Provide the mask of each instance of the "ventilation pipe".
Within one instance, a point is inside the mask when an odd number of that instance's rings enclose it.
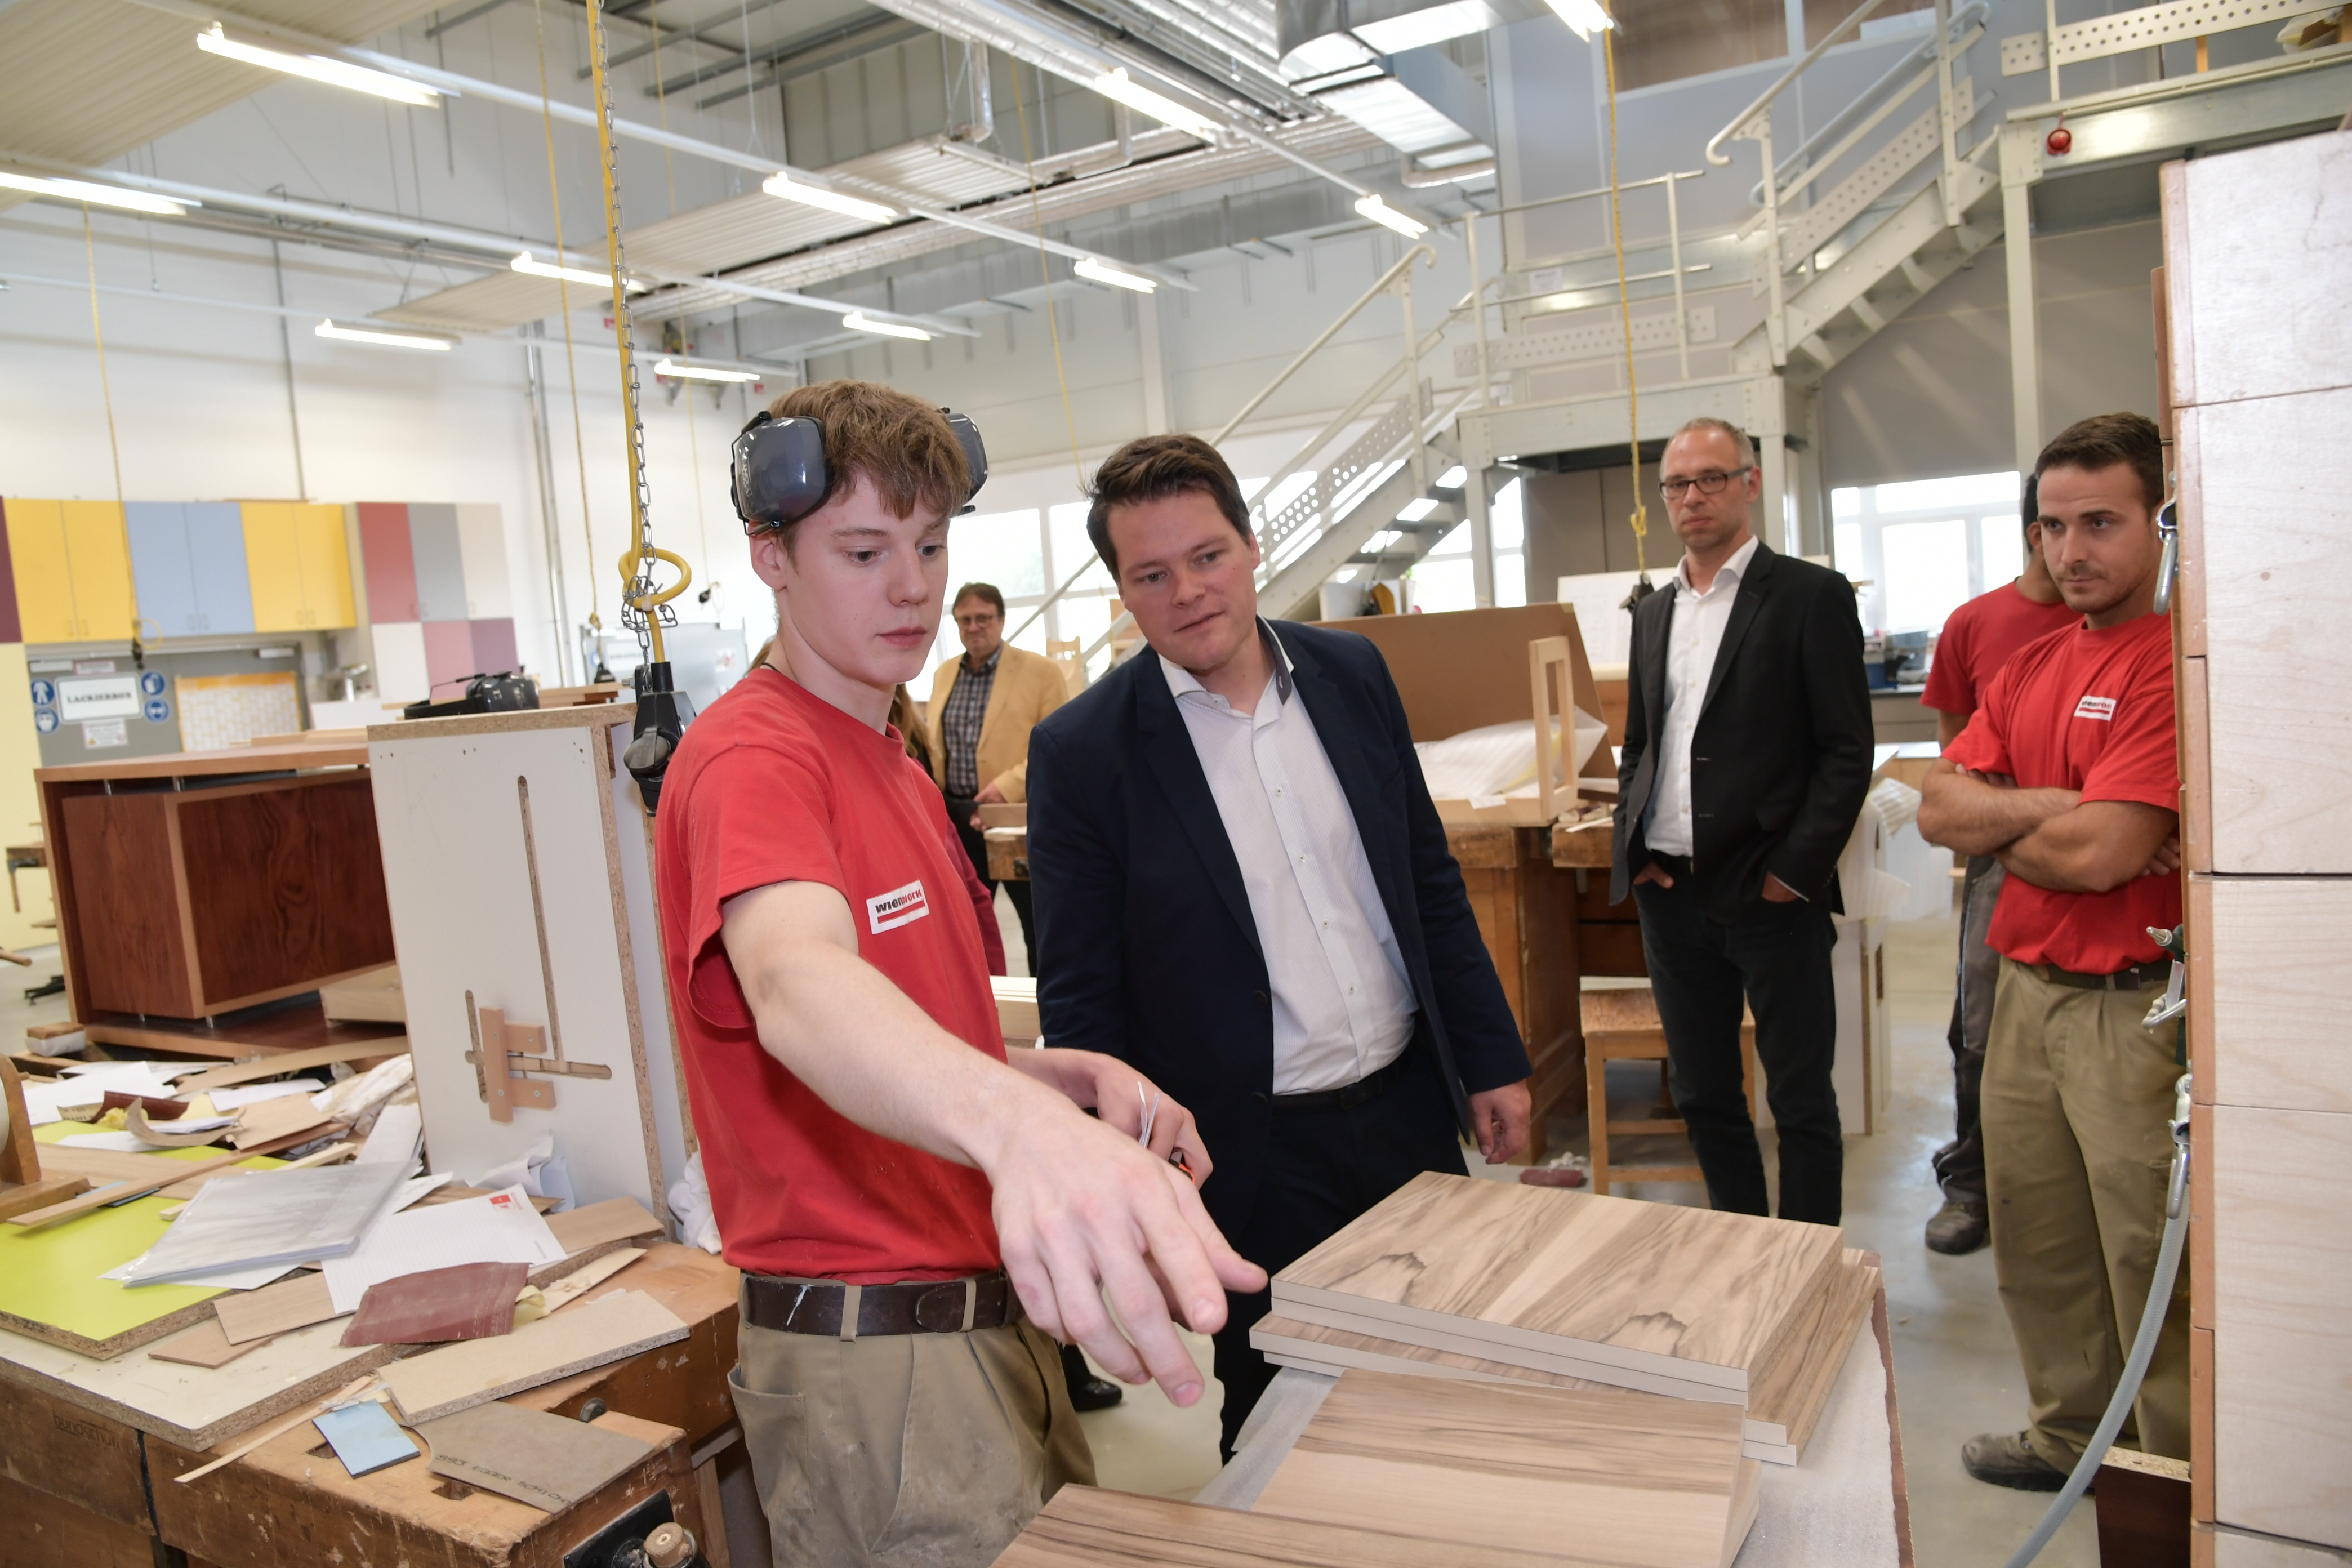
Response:
[[[990,140],[993,134],[992,85],[987,45],[976,40],[965,40],[965,74],[971,117],[967,122],[951,127],[948,134],[951,142],[974,145]],[[942,34],[942,46],[948,42]]]

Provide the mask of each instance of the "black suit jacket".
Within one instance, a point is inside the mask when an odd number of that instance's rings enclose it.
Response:
[[[1273,1022],[1267,970],[1237,861],[1160,661],[1144,650],[1049,717],[1030,736],[1028,860],[1034,905],[1042,1029],[1051,1045],[1105,1052],[1129,1062],[1193,1111],[1215,1168],[1202,1194],[1220,1228],[1235,1235],[1253,1213],[1272,1128]],[[1400,698],[1377,648],[1354,634],[1276,622],[1276,634],[1292,659],[1296,700],[1304,701],[1353,815],[1462,1129],[1468,1131],[1467,1096],[1527,1079],[1530,1066],[1418,765]]]
[[[1803,897],[1843,911],[1835,868],[1869,788],[1874,736],[1857,605],[1850,582],[1833,571],[1773,552],[1759,542],[1738,587],[1705,691],[1692,749],[1693,868],[1713,918],[1729,920],[1758,900],[1768,871]],[[1643,837],[1643,814],[1655,790],[1659,740],[1664,731],[1667,644],[1678,586],[1671,584],[1636,606],[1629,670],[1629,700],[1615,823],[1612,902],[1622,901],[1650,854]]]

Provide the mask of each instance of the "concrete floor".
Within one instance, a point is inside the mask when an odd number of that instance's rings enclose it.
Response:
[[[1990,1251],[1955,1259],[1928,1252],[1920,1230],[1938,1202],[1927,1157],[1949,1134],[1952,1115],[1949,1058],[1944,1037],[1949,1011],[1955,924],[1943,920],[1896,923],[1888,932],[1886,975],[1895,1031],[1891,1127],[1886,1132],[1848,1139],[1844,1220],[1848,1244],[1878,1250],[1885,1261],[1917,1568],[1998,1568],[2039,1519],[2048,1498],[1989,1487],[1969,1479],[1958,1466],[1958,1446],[1970,1435],[2024,1425],[2022,1381],[2006,1321],[1997,1301]],[[1191,1410],[1177,1410],[1154,1388],[1129,1391],[1120,1407],[1081,1416],[1094,1447],[1101,1485],[1157,1495],[1190,1498],[1216,1470],[1218,1386],[1211,1380],[1206,1396]],[[20,1040],[25,1025],[65,1017],[62,997],[26,1005],[21,991],[58,972],[54,948],[34,951],[35,965],[0,976],[0,1040]],[[2049,1568],[2097,1568],[2091,1503],[2084,1501],[2039,1560]],[[1645,1064],[1622,1064],[1612,1077],[1612,1098],[1631,1107],[1655,1097],[1656,1073]],[[1696,1185],[1652,1184],[1619,1190],[1655,1201],[1702,1202]],[[998,908],[1014,972],[1023,966],[1017,922],[1001,896]],[[1586,1148],[1580,1119],[1554,1124],[1554,1147]],[[1207,1339],[1192,1336],[1194,1356],[1205,1373],[1211,1362]]]

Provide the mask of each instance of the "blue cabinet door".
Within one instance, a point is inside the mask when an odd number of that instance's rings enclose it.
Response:
[[[129,502],[125,509],[141,633],[147,637],[174,637],[201,635],[200,616],[191,564],[185,508],[182,503]]]
[[[447,503],[411,503],[408,509],[417,600],[423,622],[465,621],[469,619],[457,508]]]
[[[200,634],[208,635],[252,633],[256,626],[240,506],[234,502],[188,503],[185,507],[187,545]]]

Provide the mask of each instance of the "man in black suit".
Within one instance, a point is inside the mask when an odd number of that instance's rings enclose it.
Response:
[[[1842,1208],[1843,1134],[1832,1077],[1837,1017],[1831,970],[1834,912],[1843,911],[1835,868],[1865,797],[1872,763],[1873,730],[1854,593],[1840,574],[1769,550],[1748,529],[1761,479],[1748,437],[1723,421],[1698,418],[1675,435],[1660,462],[1660,485],[1685,552],[1672,584],[1635,607],[1611,900],[1636,896],[1649,973],[1668,1045],[1671,1088],[1717,1210],[1769,1214],[1763,1163],[1743,1087],[1739,1045],[1743,996],[1756,1016],[1756,1045],[1779,1139],[1781,1217],[1835,1225]]]
[[[1465,1171],[1457,1131],[1498,1163],[1526,1146],[1529,1064],[1420,771],[1399,695],[1375,647],[1355,635],[1259,618],[1254,574],[1260,557],[1236,480],[1213,447],[1181,435],[1130,442],[1097,470],[1087,529],[1150,647],[1042,722],[1031,734],[1029,864],[1037,923],[1041,1026],[1055,1046],[1100,1049],[1128,1060],[1190,1107],[1216,1166],[1201,1196],[1235,1247],[1270,1271],[1288,1265],[1423,1170]],[[1273,1373],[1247,1339],[1271,1300],[1263,1293],[1230,1297],[1227,1324],[1214,1338],[1225,1453]]]

